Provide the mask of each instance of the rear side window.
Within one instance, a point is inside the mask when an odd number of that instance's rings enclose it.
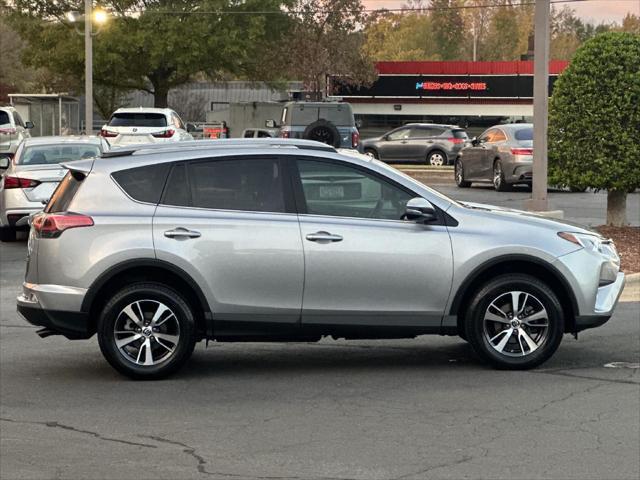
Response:
[[[69,171],[58,185],[44,211],[47,213],[51,213],[66,212],[72,200],[85,177],[82,173]]]
[[[133,126],[138,127],[163,127],[167,126],[167,121],[164,114],[156,113],[146,113],[138,112],[124,113],[115,113],[111,118],[108,125],[110,126],[125,127]]]
[[[464,130],[452,130],[453,139],[454,138],[463,139],[467,139],[468,137],[467,132]]]
[[[159,202],[169,169],[169,164],[160,164],[141,167],[114,172],[112,176],[119,186],[132,198],[140,202],[155,203]]]
[[[520,141],[524,141],[533,140],[533,128],[525,128],[517,130],[516,130],[514,134],[516,140]]]
[[[190,206],[191,202],[190,197],[190,192],[186,172],[186,168],[184,164],[179,164],[174,166],[168,178],[162,203],[166,205],[179,206]]]
[[[10,126],[10,119],[9,114],[5,111],[0,111],[0,127],[5,127]]]
[[[244,159],[213,160],[188,164],[188,178],[191,189],[192,206],[200,208],[285,213],[283,174],[279,160],[270,158],[256,159]]]

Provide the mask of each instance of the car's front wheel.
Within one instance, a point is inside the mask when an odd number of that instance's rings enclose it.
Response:
[[[506,274],[489,281],[475,293],[466,312],[464,329],[470,343],[481,358],[498,368],[507,369],[526,369],[535,367],[549,359],[558,348],[564,332],[564,320],[562,307],[555,293],[545,283],[534,277],[522,274]]]
[[[506,182],[503,169],[502,164],[500,160],[496,160],[494,164],[493,177],[493,181],[494,187],[496,191],[506,191],[510,190],[510,185]]]
[[[454,173],[456,185],[460,188],[468,188],[471,186],[471,182],[465,181],[464,178],[464,174],[463,165],[460,159],[457,159],[455,163]]]
[[[99,319],[97,332],[100,348],[107,361],[119,372],[134,379],[158,379],[168,376],[180,368],[191,357],[195,344],[195,323],[192,308],[179,292],[163,284],[152,282],[141,282],[125,287],[118,291],[104,307]]]

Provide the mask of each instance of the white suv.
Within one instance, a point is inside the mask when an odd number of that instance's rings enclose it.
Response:
[[[0,156],[13,157],[20,142],[24,139],[30,137],[29,129],[33,128],[33,123],[28,121],[24,122],[14,107],[0,107]]]
[[[107,124],[103,126],[100,133],[102,137],[108,138],[111,145],[118,145],[193,140],[192,136],[187,131],[183,121],[174,110],[166,108],[140,108],[122,108],[115,111]]]

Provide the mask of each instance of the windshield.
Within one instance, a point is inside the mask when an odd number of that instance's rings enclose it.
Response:
[[[99,145],[86,143],[82,144],[47,145],[31,146],[25,147],[16,162],[19,165],[37,165],[58,164],[62,162],[84,159],[99,156],[101,152]]]
[[[144,113],[138,112],[124,113],[115,113],[110,120],[108,126],[125,127],[133,126],[137,127],[164,127],[168,125],[164,114],[156,113]]]

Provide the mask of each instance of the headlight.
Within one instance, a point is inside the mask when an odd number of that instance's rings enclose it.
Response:
[[[603,261],[601,265],[599,286],[603,286],[612,283],[616,280],[620,265],[620,259],[613,241],[603,239],[599,236],[579,233],[567,232],[559,232],[558,236],[568,241],[580,246],[601,256]]]

